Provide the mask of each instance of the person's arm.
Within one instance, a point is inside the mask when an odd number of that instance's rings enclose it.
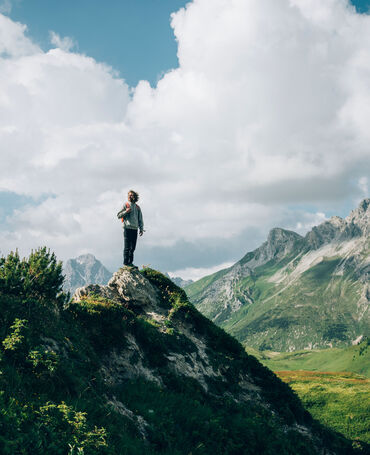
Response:
[[[126,214],[130,212],[130,208],[128,208],[126,204],[125,204],[123,208],[117,213],[117,218],[120,219],[124,218]]]
[[[139,231],[140,235],[143,235],[144,230],[144,226],[142,213],[141,209],[139,209],[138,214],[138,219]]]

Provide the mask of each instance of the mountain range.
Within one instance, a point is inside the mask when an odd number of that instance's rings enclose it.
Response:
[[[271,230],[266,241],[258,248],[248,253],[233,266],[203,278],[185,287],[188,296],[201,312],[238,339],[245,345],[261,350],[285,351],[346,346],[357,343],[369,333],[370,271],[370,199],[365,199],[345,219],[335,216],[312,229],[304,237],[290,230],[275,228]]]

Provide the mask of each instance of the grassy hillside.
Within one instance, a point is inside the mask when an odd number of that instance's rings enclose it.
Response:
[[[246,346],[246,351],[255,356],[265,365],[274,371],[291,370],[289,371],[299,370],[318,371],[341,372],[351,372],[361,374],[370,378],[370,353],[369,338],[358,345],[345,348],[335,348],[320,350],[311,350],[297,351],[289,353],[282,353],[266,351],[262,352]]]
[[[217,455],[256,454],[307,455],[318,454],[325,450],[338,455],[353,454],[350,442],[313,421],[289,387],[253,357],[246,354],[238,342],[203,316],[187,301],[185,293],[160,273],[148,269],[142,272],[120,270],[116,275],[115,288],[93,288],[71,303],[62,291],[62,265],[44,248],[22,261],[16,253],[0,260],[0,453],[6,455],[152,455],[156,454],[175,455]],[[126,294],[120,301],[116,288],[127,283],[133,295]],[[146,295],[151,303],[137,301]]]
[[[351,373],[328,373],[304,371],[281,371],[277,373],[279,377],[290,385],[297,393],[307,410],[322,423],[341,433],[352,440],[370,443],[370,420],[369,416],[370,402],[370,380],[362,376]]]
[[[346,346],[349,340],[355,339],[359,333],[366,333],[367,327],[367,318],[359,322],[352,316],[353,310],[353,302],[357,301],[362,291],[363,285],[349,274],[342,276],[331,276],[330,274],[338,263],[339,259],[328,258],[323,260],[316,266],[302,274],[298,279],[287,286],[285,282],[277,283],[273,281],[273,277],[282,264],[269,264],[256,268],[253,275],[242,280],[235,284],[236,294],[241,294],[247,286],[254,304],[244,305],[225,321],[220,324],[223,328],[245,344],[264,350],[290,351],[305,348],[323,347],[331,343],[338,346]],[[203,305],[198,305],[201,310]]]

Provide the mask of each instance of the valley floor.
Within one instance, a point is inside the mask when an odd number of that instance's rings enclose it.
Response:
[[[342,349],[307,350],[284,353],[265,351],[261,352],[246,346],[247,352],[257,357],[259,361],[272,370],[297,393],[306,408],[317,420],[354,441],[370,443],[370,420],[368,411],[370,407],[370,356],[369,341],[366,340],[358,345]]]
[[[361,374],[370,378],[370,352],[369,341],[365,340],[360,344],[341,349],[337,348],[317,350],[305,350],[290,352],[282,352],[260,351],[246,346],[246,351],[258,358],[258,360],[273,371],[292,370],[327,371],[339,372],[346,371]]]
[[[360,375],[352,373],[347,373],[300,371],[281,371],[276,373],[283,381],[289,384],[298,395],[302,401],[305,407],[312,415],[315,418],[327,426],[341,433],[351,440],[356,441],[356,440],[370,443],[370,420],[369,416],[370,402],[370,380]]]

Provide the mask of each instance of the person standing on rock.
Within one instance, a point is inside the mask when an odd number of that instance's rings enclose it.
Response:
[[[134,253],[136,246],[138,231],[141,237],[144,231],[143,218],[141,210],[137,203],[139,196],[137,192],[130,190],[128,193],[128,202],[125,203],[122,209],[118,212],[117,217],[122,220],[124,236],[124,244],[123,259],[124,265],[137,268],[133,263]]]

